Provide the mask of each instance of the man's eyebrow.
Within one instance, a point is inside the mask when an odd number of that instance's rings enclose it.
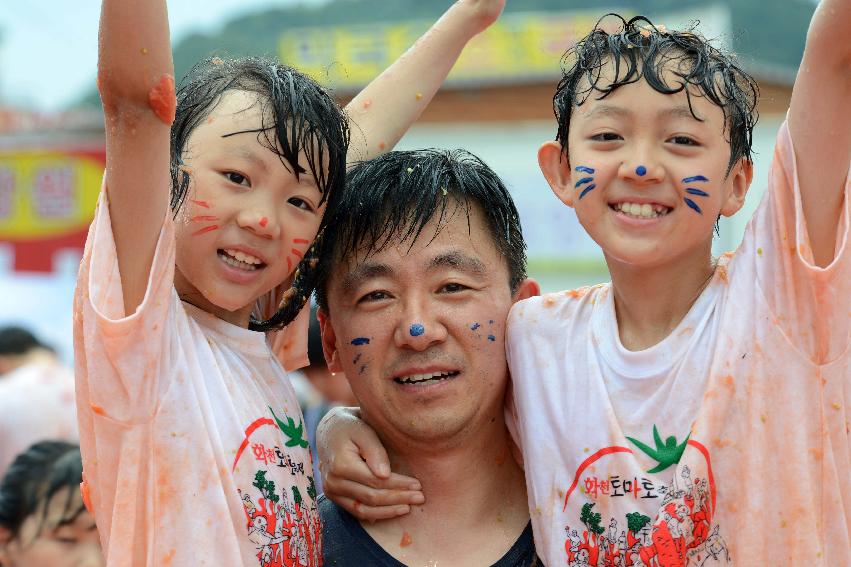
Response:
[[[440,268],[448,267],[470,273],[474,275],[484,275],[487,270],[485,264],[477,258],[472,257],[459,250],[454,250],[434,257],[429,263],[428,270],[434,270]]]
[[[341,285],[343,290],[350,291],[354,290],[365,281],[370,279],[388,276],[393,273],[393,269],[386,264],[369,261],[365,261],[356,266],[353,270],[347,273],[343,279]]]

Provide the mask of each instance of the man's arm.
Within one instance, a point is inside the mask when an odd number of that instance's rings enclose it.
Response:
[[[822,0],[814,13],[810,26],[802,62],[794,85],[789,116],[789,126],[795,148],[802,203],[815,263],[822,268],[829,265],[834,258],[837,227],[843,200],[843,191],[851,160],[851,35],[851,0]]]
[[[440,87],[468,41],[489,26],[498,18],[504,7],[506,0],[458,0],[447,11],[410,49],[375,79],[347,105],[346,110],[352,122],[348,163],[369,159],[392,149],[409,127],[420,115]]]
[[[122,285],[125,314],[133,313],[143,299],[158,237],[169,199],[169,128],[173,120],[175,103],[173,72],[166,4],[164,0],[103,0],[99,35],[98,84],[103,104],[106,135],[106,187]]]

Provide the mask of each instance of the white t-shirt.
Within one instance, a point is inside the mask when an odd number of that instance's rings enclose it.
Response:
[[[167,215],[157,247],[144,300],[135,313],[125,317],[116,251],[104,192],[89,234],[75,297],[75,348],[78,408],[85,484],[109,566],[210,565],[280,567],[319,566],[321,555],[321,538],[310,454],[298,401],[264,334],[232,325],[179,300],[174,287],[174,225]]]
[[[610,283],[531,299],[515,305],[509,317],[507,347],[513,382],[512,426],[523,452],[537,550],[547,565],[719,565],[851,565],[851,410],[851,248],[848,218],[851,181],[846,183],[845,206],[838,231],[835,260],[825,269],[814,266],[802,213],[791,139],[785,124],[780,131],[768,189],[736,254],[722,257],[713,279],[678,327],[662,342],[644,351],[629,352],[620,344]]]

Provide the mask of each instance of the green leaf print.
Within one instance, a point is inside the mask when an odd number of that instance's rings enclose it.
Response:
[[[658,473],[679,462],[687,444],[689,436],[680,444],[677,444],[675,436],[669,436],[663,444],[662,440],[654,423],[653,429],[653,433],[655,448],[651,448],[650,446],[632,437],[625,437],[632,443],[636,445],[639,449],[657,462],[657,465],[646,472],[650,473]]]

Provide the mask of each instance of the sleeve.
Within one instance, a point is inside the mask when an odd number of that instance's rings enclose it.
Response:
[[[766,193],[747,229],[735,261],[750,268],[771,311],[772,323],[778,325],[793,344],[811,357],[816,363],[824,364],[834,360],[847,350],[851,333],[851,246],[849,242],[849,198],[851,194],[851,176],[845,180],[843,208],[837,226],[834,259],[826,268],[815,265],[809,241],[806,221],[803,211],[794,148],[788,126],[785,121],[779,130]]]
[[[160,383],[167,367],[170,353],[166,347],[173,332],[174,312],[179,303],[173,287],[175,255],[174,229],[170,211],[166,213],[150,270],[144,298],[134,313],[125,314],[120,273],[109,212],[107,192],[103,190],[89,232],[75,292],[74,330],[75,334],[75,358],[80,359],[77,365],[77,391],[88,404],[88,408],[79,408],[123,422],[137,422],[151,416],[166,384]]]

